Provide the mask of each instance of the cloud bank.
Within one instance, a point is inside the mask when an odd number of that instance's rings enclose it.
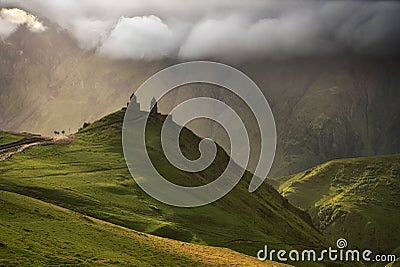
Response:
[[[42,32],[46,30],[46,28],[35,16],[17,8],[10,9],[0,9],[0,38],[6,38],[14,32],[15,32],[20,25],[25,25],[30,31],[35,32]]]
[[[105,0],[101,1],[89,0],[34,0],[18,2],[7,0],[2,5],[16,5],[41,17],[45,17],[66,29],[77,39],[83,48],[97,50],[100,54],[119,59],[127,58],[153,60],[165,58],[194,59],[243,60],[257,58],[276,58],[328,55],[342,53],[349,53],[365,55],[398,55],[400,43],[400,2],[392,1],[323,1],[291,0],[269,1],[253,0],[249,1],[229,0],[206,0],[202,1],[182,0],[161,1],[157,0],[123,0],[117,1]],[[0,33],[7,30],[7,22],[0,21]]]
[[[171,54],[178,44],[175,43],[177,38],[169,27],[159,18],[155,16],[146,16],[142,17],[138,17],[128,18],[122,17],[114,28],[98,49],[99,53],[120,59],[129,58],[134,59],[141,58],[153,60],[165,57]]]

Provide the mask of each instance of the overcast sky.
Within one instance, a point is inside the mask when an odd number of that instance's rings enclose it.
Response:
[[[254,0],[250,1],[238,0],[84,0],[40,0],[18,1],[4,0],[0,6],[16,6],[24,9],[41,18],[49,19],[69,31],[74,38],[78,40],[81,47],[87,49],[95,49],[98,53],[115,58],[123,58],[157,60],[167,57],[185,59],[216,59],[234,61],[256,58],[268,58],[350,53],[365,55],[396,55],[400,46],[400,3],[395,1],[322,1],[282,0],[276,1]],[[3,14],[0,18],[0,36],[5,39],[20,25],[25,23],[33,31],[43,31],[47,25],[39,25],[37,21],[13,23]]]

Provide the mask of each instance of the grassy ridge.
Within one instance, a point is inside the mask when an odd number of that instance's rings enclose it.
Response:
[[[304,221],[306,215],[292,206],[266,183],[252,195],[247,190],[251,175],[247,173],[234,190],[225,197],[211,205],[192,209],[176,208],[160,203],[148,196],[135,184],[126,167],[121,148],[121,129],[124,112],[121,111],[110,115],[94,123],[77,134],[74,142],[67,144],[58,144],[33,147],[0,164],[0,189],[10,191],[40,199],[85,214],[139,231],[193,243],[227,247],[253,256],[265,243],[276,248],[320,248],[326,246],[326,241],[312,226]],[[185,183],[203,183],[209,180],[212,174],[223,168],[228,156],[219,148],[216,162],[209,171],[194,175],[173,170],[165,164],[165,159],[159,156],[161,149],[158,138],[149,141],[151,148],[150,157],[154,158],[156,167],[168,172],[169,180]],[[197,144],[200,140],[188,130],[183,130],[182,137],[186,143],[186,154],[194,157],[197,152]],[[161,124],[157,118],[151,118],[148,130],[153,137],[160,130]]]
[[[0,146],[19,141],[23,139],[25,137],[21,136],[15,135],[0,131]]]
[[[283,266],[285,265],[271,262],[261,262],[254,258],[237,253],[227,249],[190,244],[145,234],[121,227],[50,204],[17,194],[0,191],[0,265],[42,265],[53,265],[64,264],[85,266],[102,265],[125,266],[129,265],[144,266],[276,266]]]
[[[387,265],[385,266],[388,267],[399,267],[400,265],[400,258],[399,258],[394,262],[390,263]]]
[[[400,196],[400,155],[337,160],[328,162],[293,176],[283,178],[279,188],[283,195],[288,198],[291,203],[301,208],[309,211],[316,226],[327,236],[333,240],[342,237],[346,238],[350,245],[361,248],[367,248],[372,249],[376,252],[390,253],[388,252],[400,253],[400,231],[398,224],[400,217],[400,205],[398,200]]]

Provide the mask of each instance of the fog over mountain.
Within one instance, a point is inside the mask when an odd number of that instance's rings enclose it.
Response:
[[[400,47],[400,3],[393,1],[245,1],[226,0],[186,1],[138,1],[46,0],[6,1],[0,3],[3,8],[0,19],[0,129],[35,132],[50,135],[56,130],[76,131],[86,121],[93,121],[126,105],[130,95],[144,81],[159,70],[178,62],[195,59],[217,60],[233,65],[251,77],[261,89],[271,105],[277,123],[278,143],[273,175],[291,174],[334,158],[396,153],[400,152],[400,89],[400,70],[399,51],[395,48]],[[196,86],[175,92],[159,104],[161,111],[167,111],[173,106],[193,96],[212,96],[239,107],[241,102],[224,95],[214,88],[200,88]],[[227,138],[216,125],[202,122],[188,126],[201,136],[210,136],[228,150]],[[240,108],[249,129],[256,129],[253,118]],[[251,165],[257,162],[257,153],[252,153]],[[257,144],[257,131],[250,134]]]
[[[268,1],[254,0],[250,1],[228,0],[185,1],[178,0],[162,1],[152,0],[148,1],[130,0],[116,1],[73,0],[65,1],[43,0],[17,1],[5,0],[0,6],[19,7],[29,11],[33,14],[56,23],[69,32],[79,42],[81,47],[87,49],[94,49],[99,53],[113,58],[140,59],[153,60],[167,58],[192,59],[216,59],[229,62],[234,62],[259,58],[280,58],[351,53],[362,55],[389,55],[398,54],[397,47],[400,47],[400,3],[393,1],[312,1],[300,0]]]
[[[337,238],[344,238],[352,249],[369,249],[382,256],[400,253],[400,233],[397,221],[400,217],[400,25],[400,1],[298,0],[0,0],[0,174],[0,254],[0,263],[12,265],[131,265],[174,266],[223,265],[227,257],[238,265],[246,265],[237,252],[232,259],[226,248],[222,255],[212,247],[199,247],[157,238],[157,242],[147,233],[201,245],[224,247],[254,256],[265,244],[279,250],[334,248]],[[251,195],[248,191],[251,174],[247,173],[229,194],[209,205],[192,209],[172,207],[148,196],[139,180],[153,184],[150,166],[142,162],[141,152],[132,160],[124,160],[127,136],[123,135],[125,110],[132,94],[150,77],[167,67],[192,60],[207,60],[225,63],[241,71],[253,80],[267,100],[275,119],[276,141],[274,161],[268,176],[270,183],[279,188],[284,197],[266,183]],[[261,140],[260,128],[272,126],[259,124],[250,107],[236,94],[213,84],[193,82],[176,88],[157,101],[158,114],[150,113],[145,135],[147,154],[158,172],[169,182],[181,186],[203,186],[222,174],[235,179],[240,168],[227,168],[231,162],[247,154],[250,145],[249,161],[239,165],[254,173],[258,164],[269,167],[267,160],[260,160]],[[234,126],[241,125],[223,110],[205,104],[206,113],[198,113],[194,104],[184,115],[206,115],[216,119],[195,119],[186,124],[179,136],[180,151],[167,154],[161,135],[165,115],[188,99],[207,97],[223,102],[239,116],[245,126],[249,139]],[[210,138],[220,145],[210,167],[196,172],[178,170],[186,161],[167,162],[179,152],[198,166],[203,164],[210,151],[199,145],[202,138]],[[223,126],[228,125],[242,136],[232,140]],[[137,94],[141,110],[148,108],[152,93],[146,100]],[[323,266],[342,266],[340,262],[314,262]],[[262,95],[252,95],[253,89],[245,91],[251,99],[262,99]],[[299,266],[311,266],[305,260],[287,263]],[[173,192],[175,200],[183,196],[179,191]],[[32,136],[21,132],[37,133],[44,137]],[[232,76],[218,73],[222,79]],[[130,232],[120,225],[140,232]],[[354,261],[342,264],[356,266]],[[219,185],[211,191],[219,192]],[[167,130],[166,139],[171,140]]]

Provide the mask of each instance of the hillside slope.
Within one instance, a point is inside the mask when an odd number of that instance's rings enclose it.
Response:
[[[281,178],[283,182],[279,187],[279,191],[293,204],[309,212],[315,225],[328,237],[332,240],[340,238],[346,238],[350,244],[359,248],[368,248],[378,252],[386,253],[393,252],[398,254],[400,250],[400,231],[398,225],[400,218],[400,205],[398,200],[400,196],[400,155],[387,156],[347,159],[331,161],[293,176]]]
[[[257,251],[266,244],[276,248],[322,248],[330,244],[307,222],[308,218],[305,213],[292,206],[269,185],[263,184],[254,194],[247,191],[251,176],[248,172],[241,181],[228,195],[216,202],[206,206],[195,208],[175,208],[158,202],[147,195],[135,184],[126,167],[121,146],[121,129],[124,112],[120,111],[102,119],[85,128],[75,135],[73,143],[46,145],[33,147],[0,163],[0,189],[17,193],[32,197],[135,230],[187,242],[227,247],[246,254],[255,256]],[[177,183],[194,185],[203,184],[212,179],[222,171],[228,160],[228,155],[219,147],[216,159],[212,166],[206,170],[197,174],[180,172],[168,165],[166,158],[162,156],[159,135],[162,125],[158,117],[151,117],[146,133],[149,132],[149,150],[155,166],[171,180]],[[183,153],[189,157],[196,157],[199,152],[197,148],[200,139],[185,128],[181,135],[183,147]]]
[[[227,249],[190,244],[186,243],[141,233],[68,210],[63,208],[21,195],[0,190],[0,265],[11,266],[75,265],[84,266],[90,265],[121,266],[133,265],[140,266],[265,266],[275,267],[287,265],[270,262],[261,262],[254,258]]]
[[[15,135],[5,132],[0,131],[0,146],[15,142],[22,140],[25,137],[21,136]]]

